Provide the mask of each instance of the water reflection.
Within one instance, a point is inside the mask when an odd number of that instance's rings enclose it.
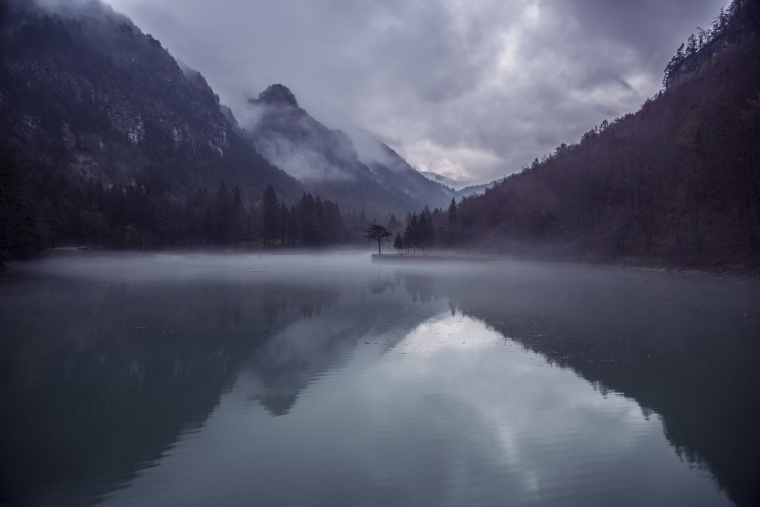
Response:
[[[187,436],[156,468],[146,471],[130,488],[113,496],[104,505],[205,505],[221,502],[230,505],[447,505],[670,505],[674,500],[688,505],[720,505],[729,503],[705,475],[684,465],[667,446],[659,420],[646,418],[636,403],[614,393],[602,394],[569,370],[553,368],[538,354],[528,351],[472,318],[450,316],[447,312],[421,323],[385,355],[368,363],[362,352],[340,369],[329,371],[308,387],[286,419],[272,418],[249,401],[259,387],[251,375],[242,375],[200,432]]]
[[[571,368],[593,384],[636,400],[646,413],[656,412],[662,416],[665,434],[680,456],[692,464],[710,469],[735,503],[754,506],[760,498],[760,459],[760,441],[755,430],[760,420],[760,293],[756,282],[695,275],[676,275],[618,270],[523,264],[506,272],[472,271],[465,278],[457,274],[436,278],[437,290],[449,296],[451,305],[467,315],[484,320],[494,328],[547,358],[551,363]]]
[[[0,287],[0,496],[9,505],[46,504],[228,504],[448,505],[541,504],[675,504],[720,505],[728,502],[708,473],[741,505],[755,505],[757,472],[758,345],[760,305],[755,283],[519,264],[461,270],[370,266],[367,258],[281,258],[162,256],[141,260],[138,271],[130,259],[46,264]]]

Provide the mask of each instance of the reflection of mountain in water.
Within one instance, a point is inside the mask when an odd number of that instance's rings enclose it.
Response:
[[[645,414],[654,411],[661,416],[667,437],[681,457],[709,468],[737,505],[753,505],[760,496],[760,460],[760,440],[756,434],[760,418],[760,350],[758,321],[760,298],[756,285],[727,282],[716,278],[578,268],[523,265],[504,269],[500,275],[492,269],[436,278],[437,292],[450,296],[452,307],[484,322],[562,367],[569,367],[600,388],[612,390],[637,400]]]
[[[156,290],[92,286],[67,290],[63,287],[43,288],[37,293],[2,303],[3,337],[13,337],[2,344],[3,371],[0,448],[4,494],[10,505],[32,503],[40,485],[68,482],[65,492],[50,502],[59,503],[90,498],[92,502],[112,488],[104,479],[126,483],[140,469],[158,460],[182,432],[202,425],[235,375],[239,358],[254,349],[264,339],[266,326],[260,311],[251,311],[262,296],[244,287],[180,287]]]
[[[253,357],[251,365],[252,372],[259,377],[264,387],[257,400],[273,415],[284,415],[292,408],[301,392],[318,376],[345,363],[353,354],[357,346],[364,346],[364,336],[383,336],[384,340],[379,346],[379,353],[389,350],[405,337],[408,331],[422,320],[440,311],[438,305],[430,305],[429,311],[422,311],[411,301],[396,291],[396,280],[378,276],[366,285],[348,288],[342,293],[340,304],[325,306],[321,312],[303,313],[306,318],[295,321],[261,347]],[[299,292],[293,305],[301,308],[310,297],[307,292]]]
[[[387,353],[422,321],[450,309],[477,318],[561,366],[569,367],[601,389],[611,389],[638,401],[644,412],[660,414],[669,441],[687,460],[707,465],[737,504],[748,505],[757,498],[758,442],[755,431],[760,399],[758,325],[760,299],[757,289],[716,279],[556,267],[504,264],[442,274],[421,268],[344,276],[272,276],[255,273],[247,281],[146,283],[130,286],[89,283],[78,278],[23,282],[23,292],[6,283],[0,296],[0,490],[5,505],[91,503],[131,482],[142,470],[158,463],[180,437],[202,426],[242,372],[251,377],[250,395],[272,415],[288,414],[309,384],[342,366],[358,352],[369,358]]]
[[[153,466],[165,455],[181,435],[202,426],[242,370],[250,370],[264,385],[257,399],[272,415],[286,414],[311,380],[346,361],[367,333],[381,333],[387,338],[379,353],[392,347],[419,319],[440,310],[432,309],[420,318],[419,307],[414,312],[405,293],[395,292],[396,281],[380,277],[366,282],[312,282],[266,281],[258,284],[212,283],[181,283],[160,287],[105,284],[76,285],[71,282],[40,283],[36,290],[4,296],[0,306],[0,335],[12,338],[0,343],[0,478],[0,504],[22,505],[43,503],[94,503],[112,491],[128,484],[143,468]],[[54,499],[45,493],[52,484],[58,490]]]
[[[29,503],[39,492],[39,485],[66,483],[65,497],[51,500],[56,503],[89,498],[94,501],[114,487],[127,483],[140,469],[157,461],[182,433],[202,425],[217,404],[222,393],[233,383],[243,362],[271,337],[305,314],[312,314],[339,297],[337,289],[324,288],[299,306],[300,312],[287,312],[294,294],[301,294],[298,286],[275,290],[267,286],[187,285],[164,289],[106,286],[71,288],[42,288],[36,293],[2,303],[2,336],[15,338],[2,343],[2,390],[0,450],[3,500],[12,505]]]

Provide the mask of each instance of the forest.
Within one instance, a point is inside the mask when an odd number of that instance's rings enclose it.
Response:
[[[692,266],[757,266],[760,262],[760,49],[757,1],[735,0],[726,11],[721,11],[710,30],[701,30],[680,48],[665,70],[664,89],[646,102],[637,113],[604,122],[585,133],[577,144],[561,144],[554,152],[493,186],[483,195],[463,199],[450,226],[461,242],[487,251],[574,260]]]
[[[228,189],[223,181],[214,192],[201,187],[184,202],[175,199],[160,186],[148,184],[110,185],[91,179],[81,184],[73,184],[62,175],[51,180],[38,180],[38,187],[20,191],[11,171],[0,161],[0,180],[2,224],[0,228],[0,239],[10,253],[18,257],[33,255],[43,249],[74,245],[95,248],[139,250],[170,248],[205,247],[314,247],[345,244],[360,239],[361,231],[370,223],[363,214],[343,214],[336,203],[305,192],[301,199],[289,206],[279,198],[273,187],[268,186],[261,198],[251,202],[242,198],[239,188]]]
[[[127,182],[101,181],[98,177],[61,169],[71,162],[69,154],[41,150],[14,134],[5,137],[0,155],[0,257],[23,257],[51,247],[71,244],[113,249],[148,249],[204,246],[309,247],[363,242],[362,236],[370,224],[388,225],[396,252],[424,253],[432,249],[462,249],[554,259],[684,266],[757,266],[760,262],[760,51],[758,2],[734,0],[726,10],[721,10],[709,29],[701,29],[682,44],[664,70],[663,89],[643,104],[640,111],[594,126],[576,144],[562,144],[552,153],[491,186],[484,194],[452,202],[447,210],[423,208],[421,212],[407,213],[406,221],[342,212],[336,204],[305,191],[300,199],[293,197],[298,190],[290,180],[268,185],[264,191],[236,186],[228,189],[221,177],[214,188],[207,182],[179,196],[174,179],[183,171],[208,174],[214,159],[178,151],[185,159],[170,160],[163,144],[145,147],[149,156],[161,161],[153,176]],[[172,169],[187,158],[188,167],[181,171]]]

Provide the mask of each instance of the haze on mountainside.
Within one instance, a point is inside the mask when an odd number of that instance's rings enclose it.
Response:
[[[248,101],[276,82],[292,90],[302,107],[326,126],[352,134],[354,124],[375,134],[415,168],[474,183],[491,182],[521,169],[563,143],[572,143],[594,125],[634,111],[661,88],[662,71],[678,45],[699,27],[707,28],[727,0],[649,0],[626,3],[597,0],[478,0],[470,2],[447,0],[395,2],[289,0],[275,3],[226,0],[211,3],[194,0],[165,0],[159,3],[142,0],[108,0],[113,6],[131,16],[143,29],[158,37],[174,55],[201,71],[243,124]]]
[[[760,1],[734,0],[727,9],[721,9],[709,28],[690,35],[667,64],[663,79],[664,89],[635,112],[587,130],[578,143],[558,146],[553,154],[534,160],[532,166],[499,182],[483,195],[464,200],[457,212],[463,219],[454,231],[480,247],[505,253],[558,258],[652,265],[690,265],[722,269],[755,268],[760,262],[760,36]]]
[[[433,207],[443,207],[456,195],[456,191],[429,180],[414,170],[392,150],[366,132],[355,131],[352,139],[341,131],[328,129],[300,107],[296,98],[288,88],[279,83],[269,87],[256,98],[250,100],[245,122],[246,136],[255,148],[271,162],[306,184],[320,195],[337,201],[347,208],[375,213],[393,210],[397,213],[416,208],[421,201]]]
[[[757,31],[755,2],[736,0],[712,20],[710,28],[690,37],[666,66],[665,91],[646,101],[639,112],[601,123],[585,133],[578,144],[560,144],[556,150],[477,197],[457,203],[455,191],[425,178],[382,142],[366,131],[330,129],[309,113],[286,85],[274,84],[236,110],[239,122],[199,72],[178,63],[158,39],[143,32],[127,18],[97,1],[36,3],[7,0],[1,3],[3,16],[2,123],[10,221],[4,250],[19,253],[67,242],[85,242],[117,248],[205,245],[315,246],[360,241],[370,223],[388,224],[406,250],[478,247],[504,253],[514,252],[600,260],[645,259],[649,262],[699,263],[751,259],[757,245],[757,168],[752,155],[758,144],[753,117],[755,75],[751,60]],[[410,226],[425,221],[424,241]],[[728,126],[719,132],[709,128],[717,122]],[[699,97],[713,97],[714,110]],[[603,84],[593,72],[587,78]]]
[[[189,62],[180,63],[157,30],[151,34],[98,0],[0,0],[0,261],[38,256],[34,262],[15,262],[0,277],[0,505],[247,505],[351,504],[436,506],[524,502],[545,505],[731,505],[755,507],[760,496],[757,423],[760,418],[760,284],[760,1],[738,0],[714,12],[708,29],[680,39],[663,63],[662,90],[615,119],[585,125],[585,132],[476,194],[462,198],[412,169],[389,137],[332,121],[301,86],[277,77],[254,87],[248,79],[236,105]],[[437,104],[470,132],[455,103],[484,75],[412,66],[406,59],[404,70],[433,73],[418,100]],[[566,80],[566,92],[604,96],[605,72],[593,72],[577,61],[591,84],[581,89]],[[549,136],[582,121],[578,116],[538,116]],[[517,108],[501,138],[507,151],[517,130],[531,138]],[[570,0],[564,6],[618,9],[634,21],[634,7]],[[755,275],[750,277],[697,274],[690,268]],[[401,1],[388,19],[389,31],[408,5]],[[398,105],[413,104],[399,92]],[[423,111],[409,106],[409,119]]]
[[[144,33],[127,18],[98,2],[26,2],[2,1],[6,63],[2,80],[4,133],[13,195],[12,249],[19,252],[69,242],[147,248],[163,245],[222,244],[260,240],[269,245],[276,229],[279,243],[310,245],[359,240],[370,218],[388,221],[393,212],[399,216],[423,205],[443,207],[458,193],[421,176],[389,148],[366,133],[357,132],[357,143],[341,132],[329,130],[300,109],[294,96],[282,85],[272,87],[289,97],[290,104],[276,101],[273,93],[249,104],[249,109],[261,113],[257,122],[246,125],[250,132],[241,129],[230,110],[225,107],[200,73],[175,61],[157,38]],[[276,193],[268,211],[261,198],[270,187]],[[32,181],[34,197],[22,188],[24,179]]]

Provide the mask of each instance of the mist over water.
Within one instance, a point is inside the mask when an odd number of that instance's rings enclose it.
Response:
[[[757,420],[760,397],[760,290],[754,281],[706,276],[525,263],[372,265],[368,255],[336,253],[319,255],[209,255],[203,254],[81,255],[16,266],[0,285],[0,499],[9,505],[627,505],[753,505],[758,498]]]

